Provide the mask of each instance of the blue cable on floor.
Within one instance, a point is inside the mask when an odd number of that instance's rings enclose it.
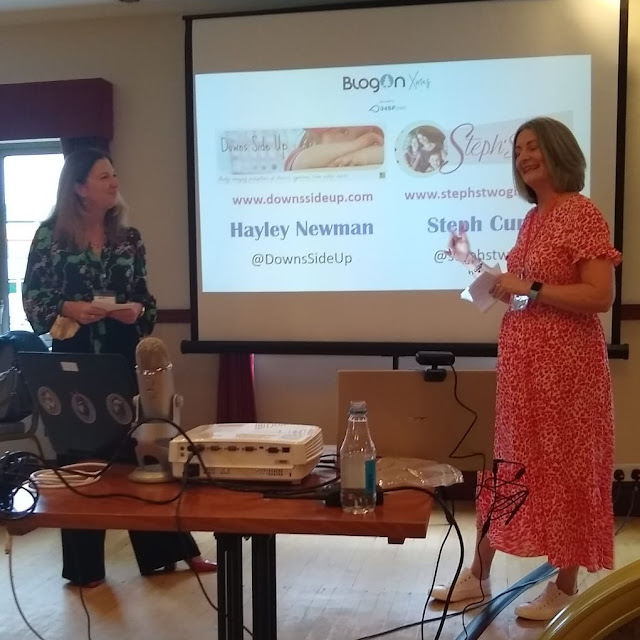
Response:
[[[476,616],[473,619],[466,627],[466,633],[464,630],[457,636],[456,640],[477,640],[498,615],[512,602],[534,584],[552,576],[558,569],[547,563],[543,564],[514,584],[508,591],[496,597]]]

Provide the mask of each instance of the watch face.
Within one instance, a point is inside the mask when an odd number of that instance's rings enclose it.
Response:
[[[530,289],[528,296],[529,300],[535,300],[538,296],[540,290],[542,286],[542,282],[533,282]]]

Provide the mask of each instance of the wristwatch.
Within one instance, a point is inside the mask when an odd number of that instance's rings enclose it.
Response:
[[[536,300],[542,287],[542,283],[538,281],[534,281],[531,285],[531,287],[527,296],[531,301]]]

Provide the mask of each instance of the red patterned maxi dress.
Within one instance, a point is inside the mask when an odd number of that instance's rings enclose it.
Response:
[[[479,527],[490,517],[489,538],[494,548],[517,556],[546,556],[552,565],[562,568],[579,565],[591,571],[613,567],[613,518],[611,492],[614,445],[614,433],[611,383],[605,339],[598,315],[563,311],[539,302],[530,302],[524,310],[506,310],[501,326],[498,348],[496,416],[493,454],[498,461],[497,474],[478,478],[484,483],[477,500]],[[618,265],[622,255],[611,246],[608,226],[600,212],[586,196],[575,195],[557,205],[541,219],[535,207],[527,214],[516,243],[506,260],[509,272],[531,280],[560,285],[579,282],[578,260],[604,258]],[[507,521],[526,494],[526,498],[511,520]]]

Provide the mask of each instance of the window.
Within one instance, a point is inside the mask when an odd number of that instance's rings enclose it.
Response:
[[[63,162],[59,141],[0,143],[0,334],[10,330],[32,330],[24,314],[22,302],[22,287],[30,245],[38,225],[49,216],[56,199],[57,185]]]

